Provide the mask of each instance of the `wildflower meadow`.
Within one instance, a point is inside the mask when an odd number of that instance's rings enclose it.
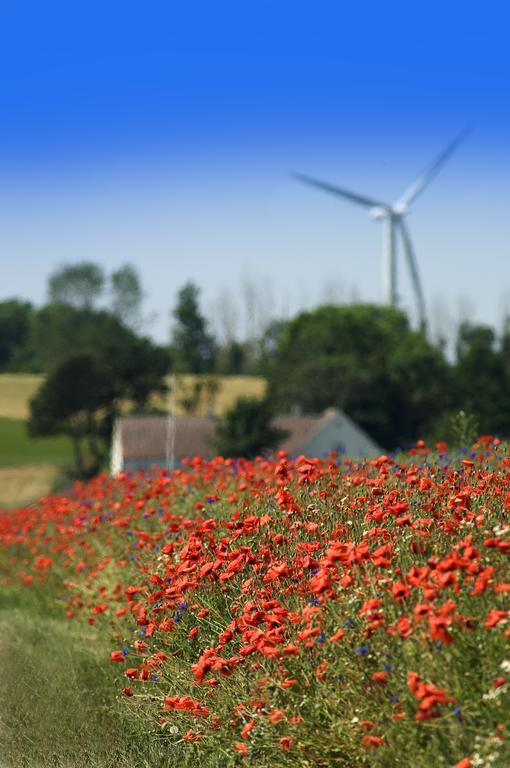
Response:
[[[5,606],[29,605],[41,612],[33,667],[51,662],[59,686],[51,696],[34,683],[30,697],[42,696],[45,708],[58,707],[78,678],[90,682],[73,704],[90,721],[99,711],[119,757],[110,765],[165,766],[271,766],[463,768],[510,765],[507,717],[510,709],[510,524],[510,460],[503,445],[486,435],[469,450],[451,453],[443,443],[432,452],[421,442],[406,455],[357,462],[332,456],[328,459],[291,458],[282,451],[272,460],[193,459],[177,471],[141,475],[100,476],[65,495],[46,497],[33,506],[0,514],[2,601]],[[34,744],[37,725],[28,716],[13,737],[16,700],[4,701],[11,719],[0,731],[11,765],[75,765],[63,747],[46,762]],[[72,655],[52,653],[52,629],[57,621]],[[96,765],[91,744],[80,747],[83,765]],[[132,752],[116,742],[137,732]],[[100,684],[111,697],[109,705],[96,701]],[[5,631],[15,653],[16,623]],[[69,704],[58,715],[64,727]]]

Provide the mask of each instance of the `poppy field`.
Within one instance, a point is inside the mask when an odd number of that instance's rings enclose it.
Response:
[[[32,507],[0,513],[0,560],[3,598],[21,591],[35,601],[49,601],[83,642],[100,637],[101,664],[124,722],[133,721],[159,753],[146,765],[231,766],[295,766],[457,768],[510,766],[508,719],[510,708],[510,457],[498,441],[485,435],[470,450],[451,452],[442,443],[432,452],[421,442],[405,456],[379,458],[358,464],[348,459],[291,459],[283,451],[271,460],[193,459],[177,471],[140,475],[100,476],[66,496],[48,496]]]

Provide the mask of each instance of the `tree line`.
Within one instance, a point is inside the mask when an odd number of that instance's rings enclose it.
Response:
[[[73,442],[77,475],[94,474],[106,461],[114,418],[123,410],[144,414],[153,409],[153,393],[165,394],[169,372],[204,374],[211,394],[217,386],[216,374],[255,373],[267,377],[268,392],[264,402],[242,401],[222,422],[219,431],[222,452],[252,454],[271,446],[279,436],[268,427],[273,413],[317,413],[332,406],[342,409],[387,450],[408,446],[419,437],[452,440],[452,417],[462,409],[480,432],[506,436],[510,431],[510,321],[499,335],[489,326],[465,322],[459,325],[453,358],[446,355],[443,347],[412,327],[406,315],[398,309],[365,304],[329,305],[299,313],[288,321],[270,321],[247,340],[217,339],[200,306],[200,289],[190,282],[177,291],[169,343],[161,346],[143,334],[143,292],[140,277],[130,264],[108,275],[96,263],[86,262],[58,268],[48,279],[47,302],[40,308],[18,298],[0,302],[0,372],[44,372],[45,380],[31,404],[30,432],[34,435],[67,433]],[[183,404],[193,412],[201,382]]]

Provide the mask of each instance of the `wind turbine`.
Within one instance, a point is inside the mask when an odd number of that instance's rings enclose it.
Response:
[[[405,191],[399,199],[392,204],[384,203],[309,176],[297,173],[293,174],[296,179],[326,192],[345,199],[369,209],[369,214],[372,219],[382,221],[384,226],[383,233],[383,302],[394,307],[397,303],[397,272],[396,267],[397,245],[397,237],[400,236],[410,272],[416,299],[420,327],[425,331],[426,325],[426,312],[423,291],[420,279],[416,257],[405,218],[409,211],[410,206],[429,184],[466,136],[468,130],[464,130],[427,168]]]

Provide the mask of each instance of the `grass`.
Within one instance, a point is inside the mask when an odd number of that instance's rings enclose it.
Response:
[[[100,478],[76,490],[74,497],[0,517],[0,573],[5,576],[0,602],[0,709],[5,725],[0,741],[8,768],[23,766],[172,766],[286,768],[452,768],[472,757],[474,766],[510,766],[510,742],[502,737],[510,706],[508,639],[507,507],[502,505],[510,482],[507,452],[468,460],[464,451],[447,459],[429,456],[395,465],[387,459],[362,465],[271,461],[205,464],[193,471],[138,480]],[[132,687],[132,698],[120,694],[125,685]],[[20,578],[28,587],[21,595]]]
[[[71,444],[68,438],[61,436],[34,439],[28,436],[25,421],[0,417],[0,506],[20,506],[26,504],[39,497],[48,494],[54,488],[59,476],[64,468],[72,463],[72,455]]]
[[[73,460],[70,440],[64,436],[30,439],[25,425],[29,414],[29,401],[44,380],[41,374],[0,374],[0,506],[20,506],[49,493],[54,487],[62,467],[71,465]],[[238,397],[245,396],[263,397],[267,383],[262,377],[239,376],[220,377],[216,378],[219,385],[213,404],[215,413],[222,414],[234,404]],[[207,377],[184,375],[178,377],[175,399],[177,413],[182,416],[185,412],[181,400],[192,395],[195,382]],[[206,391],[204,386],[197,403],[196,413],[206,416],[209,406]],[[168,404],[163,398],[155,398],[154,405],[161,409],[166,409]]]
[[[150,724],[127,707],[125,699],[118,692],[118,671],[106,662],[112,645],[104,635],[91,626],[84,634],[83,628],[66,618],[57,587],[46,583],[42,589],[30,590],[12,587],[0,593],[0,752],[2,768],[160,768],[195,768],[198,764],[195,754],[180,738],[173,742],[162,738],[162,731],[156,720]],[[208,768],[219,768],[225,765],[222,755],[209,754]]]
[[[158,754],[158,746],[147,750],[147,727],[132,719],[128,722],[115,690],[112,671],[105,661],[108,649],[103,638],[92,630],[86,635],[66,618],[55,593],[19,589],[0,596],[0,751],[3,766],[10,768],[104,768],[112,766],[123,768],[170,765],[167,754]]]
[[[25,421],[0,417],[0,467],[11,467],[29,464],[37,464],[41,463],[61,466],[72,461],[72,448],[70,440],[64,436],[59,436],[40,438],[33,438],[28,435]]]
[[[40,374],[0,374],[0,417],[9,419],[26,420],[29,415],[29,400],[36,392],[44,379],[44,376]]]
[[[23,466],[0,468],[0,506],[5,507],[23,506],[42,496],[46,495],[52,491],[56,484],[59,476],[59,467],[53,464],[32,464]]]
[[[44,376],[40,374],[0,374],[0,418],[15,420],[27,420],[29,415],[29,401],[44,380]],[[238,397],[245,396],[263,397],[266,387],[266,381],[262,377],[246,376],[218,376],[219,389],[214,399],[215,412],[220,415],[232,406]],[[209,377],[187,375],[180,375],[177,380],[176,403],[176,410],[179,416],[185,412],[179,400],[191,393],[194,383]],[[204,415],[207,411],[207,399],[204,391],[198,403],[198,413]],[[154,404],[162,408],[167,408],[167,403],[162,399],[157,399]],[[172,376],[167,381],[172,384]]]

